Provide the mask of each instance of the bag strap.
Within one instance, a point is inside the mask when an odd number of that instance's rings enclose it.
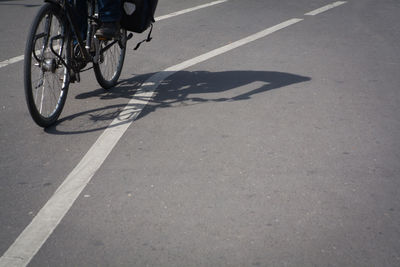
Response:
[[[151,27],[147,37],[145,40],[143,40],[136,45],[136,47],[132,50],[137,50],[139,48],[142,43],[146,42],[150,42],[152,39],[151,35],[153,28],[153,23],[151,23],[150,26]]]

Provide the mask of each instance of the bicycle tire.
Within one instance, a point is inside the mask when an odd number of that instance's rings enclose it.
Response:
[[[110,89],[116,85],[121,74],[126,52],[126,48],[127,36],[125,29],[121,29],[120,32],[121,38],[113,45],[102,53],[100,53],[100,58],[98,62],[93,64],[96,79],[100,85],[105,89]],[[99,41],[99,45],[98,49],[102,49],[107,46],[107,44],[112,41]]]
[[[69,36],[66,24],[62,18],[60,6],[50,3],[46,3],[39,10],[32,24],[29,32],[25,49],[24,62],[24,85],[26,100],[30,114],[35,123],[42,127],[47,127],[52,125],[57,120],[61,113],[65,103],[67,96],[70,79],[67,67],[63,65],[61,60],[51,51],[50,44],[67,65],[70,60],[71,56]]]

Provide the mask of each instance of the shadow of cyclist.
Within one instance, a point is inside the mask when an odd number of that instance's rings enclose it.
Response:
[[[196,105],[204,103],[217,102],[245,101],[250,99],[255,95],[294,84],[311,80],[311,78],[288,73],[268,71],[231,71],[217,72],[197,71],[193,72],[189,71],[182,71],[169,76],[161,82],[154,95],[141,112],[138,118],[142,118],[151,112],[164,108],[192,105]],[[54,134],[75,134],[103,130],[107,127],[109,122],[118,116],[119,113],[127,104],[114,104],[78,113],[61,119],[52,127],[45,131]],[[137,76],[120,82],[118,86],[108,91],[101,89],[86,93],[81,94],[76,96],[77,99],[82,99],[97,98],[103,100],[118,99],[125,98],[130,99],[135,98],[135,94],[142,85],[152,74],[146,74]],[[62,129],[63,122],[73,120],[79,117],[81,119],[86,116],[91,122],[89,128],[76,130],[68,129]],[[138,110],[134,107],[129,107],[133,110]],[[107,121],[106,127],[104,121]]]

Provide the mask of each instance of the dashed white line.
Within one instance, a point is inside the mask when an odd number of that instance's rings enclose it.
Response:
[[[348,2],[346,1],[339,1],[335,2],[314,10],[307,13],[304,15],[314,16],[321,13],[344,4]]]
[[[301,19],[291,19],[247,37],[194,58],[168,68],[161,72],[157,73],[148,79],[128,103],[119,115],[99,137],[79,163],[66,178],[53,195],[10,247],[0,259],[0,267],[11,266],[26,266],[31,260],[54,230],[71,207],[82,191],[86,186],[125,132],[131,124],[137,117],[153,96],[154,92],[163,80],[177,72],[189,67],[197,64],[264,37],[270,34],[294,24],[303,20]]]
[[[220,0],[216,1],[201,5],[191,8],[186,9],[165,15],[155,18],[156,21],[160,21],[165,19],[173,17],[187,13],[200,9],[223,3],[229,1],[227,0]]]
[[[4,67],[11,64],[21,61],[25,58],[24,57],[22,54],[21,56],[19,56],[6,60],[0,62],[0,68]]]

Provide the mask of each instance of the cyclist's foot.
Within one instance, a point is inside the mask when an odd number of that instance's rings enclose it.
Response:
[[[119,23],[115,22],[104,22],[96,32],[95,34],[98,39],[103,40],[101,39],[109,40],[118,36],[119,30],[120,28]]]

